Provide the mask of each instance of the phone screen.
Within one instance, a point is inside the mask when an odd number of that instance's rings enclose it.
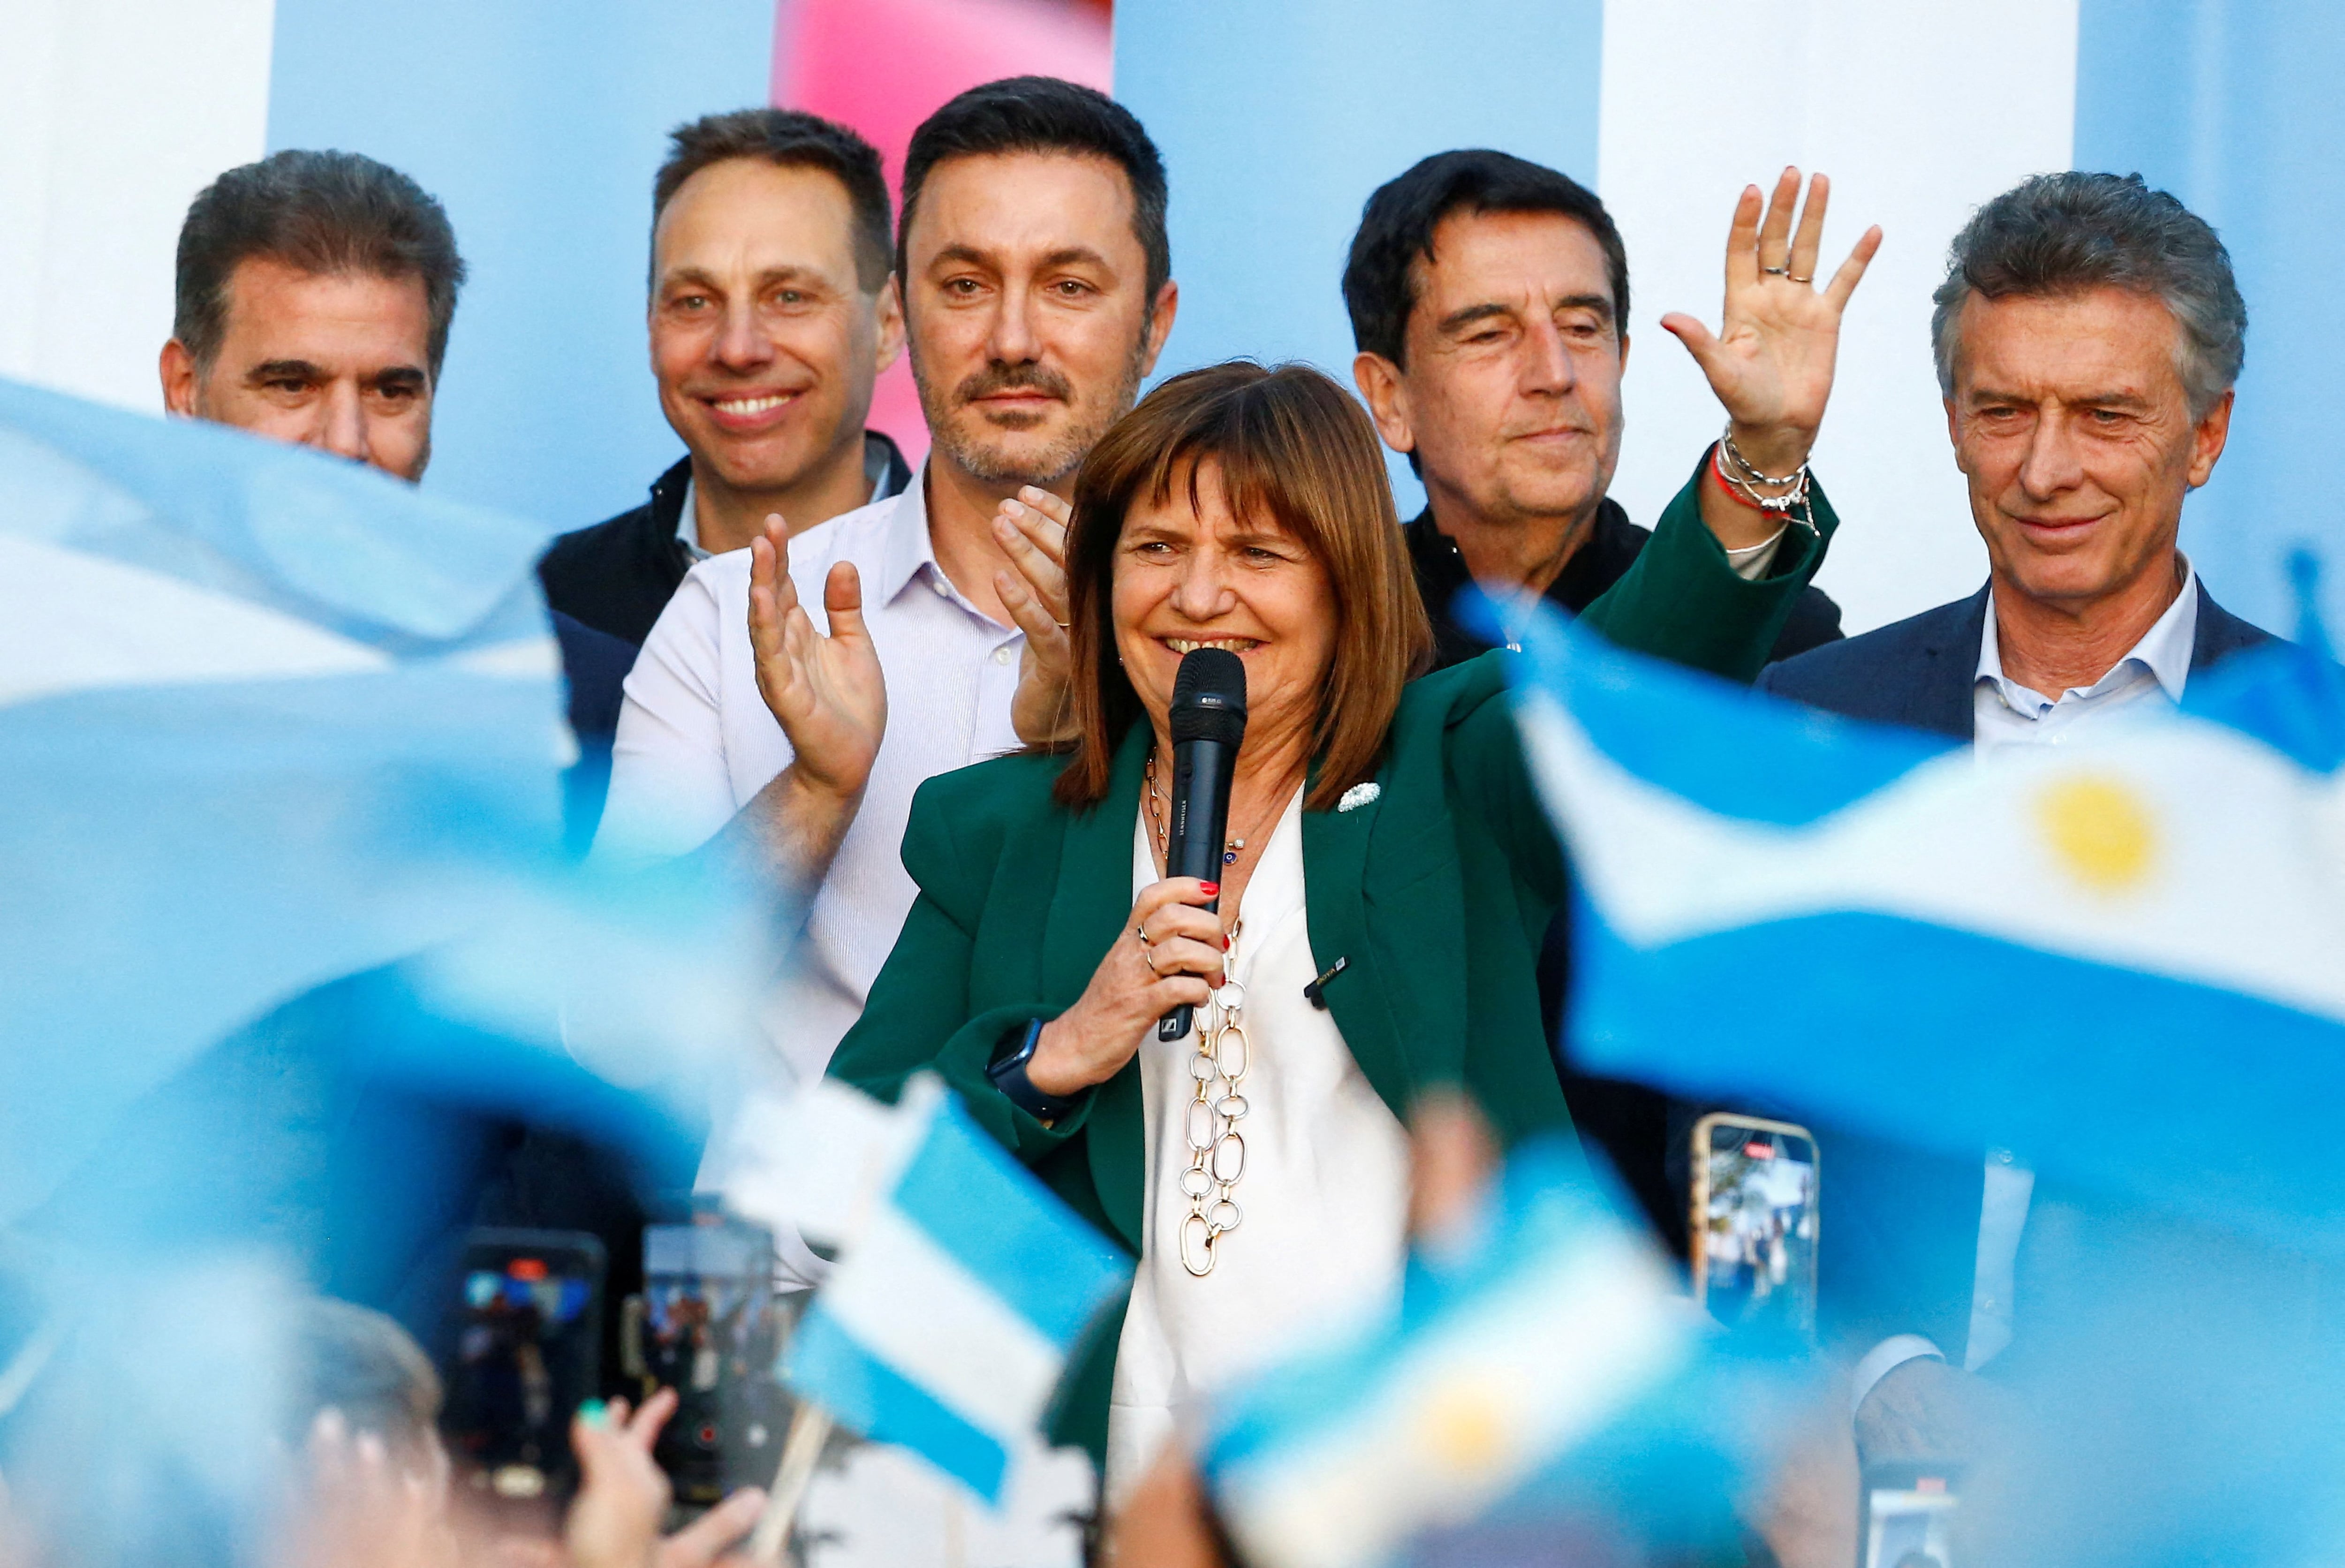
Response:
[[[455,1460],[475,1488],[514,1502],[563,1495],[575,1479],[567,1428],[579,1404],[597,1391],[603,1257],[600,1243],[585,1233],[475,1232],[463,1259],[443,1425]]]
[[[736,1486],[770,1481],[786,1423],[783,1391],[772,1373],[778,1351],[779,1319],[772,1287],[773,1247],[769,1232],[744,1221],[702,1221],[689,1225],[647,1227],[645,1235],[645,1281],[639,1340],[643,1372],[650,1382],[677,1390],[679,1409],[659,1438],[655,1454],[675,1484],[677,1501],[687,1507],[712,1505]]]
[[[1909,1470],[1893,1474],[1867,1471],[1864,1479],[1865,1511],[1863,1568],[1954,1568],[1949,1541],[1957,1499],[1949,1475]]]
[[[1704,1117],[1695,1128],[1696,1288],[1699,1298],[1717,1320],[1731,1328],[1763,1324],[1812,1337],[1815,1319],[1820,1186],[1815,1143],[1807,1130],[1787,1124],[1720,1114]]]

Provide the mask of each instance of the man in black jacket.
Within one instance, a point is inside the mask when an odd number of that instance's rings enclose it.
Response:
[[[1342,287],[1355,336],[1355,379],[1387,444],[1406,454],[1426,487],[1427,505],[1406,528],[1417,585],[1435,626],[1438,666],[1458,663],[1491,647],[1457,612],[1469,584],[1530,590],[1575,616],[1622,577],[1651,535],[1607,494],[1619,456],[1629,288],[1624,243],[1599,198],[1563,174],[1499,152],[1469,148],[1430,156],[1371,195],[1352,245]],[[1589,1077],[1560,1058],[1567,1099],[1582,1136],[1605,1153],[1660,1235],[1682,1257],[1686,1244],[1686,1196],[1667,1158],[1673,1146],[1670,1102],[1646,1086]],[[1742,419],[1748,398],[1729,399],[1719,341],[1688,317],[1663,323],[1687,341],[1732,410],[1738,450],[1770,474],[1789,474],[1803,463],[1815,431]],[[1787,170],[1761,235],[1751,282],[1780,278],[1804,286],[1813,278],[1824,205],[1822,178],[1796,236],[1791,230],[1798,178]],[[1720,506],[1751,520],[1748,536],[1718,532],[1719,545],[1745,577],[1767,576],[1782,518],[1767,518],[1714,474],[1704,485],[1705,519]],[[1838,606],[1812,586],[1796,600],[1772,656],[1785,658],[1841,637]],[[1879,238],[1872,233],[1822,292],[1802,289],[1795,308],[1802,330],[1837,331],[1839,309]],[[1539,975],[1550,1038],[1558,1036],[1568,979],[1568,922],[1559,917],[1549,932]],[[1744,195],[1736,224],[1761,227],[1756,190]],[[1728,332],[1744,328],[1730,289]]]
[[[865,427],[876,377],[902,349],[902,315],[891,273],[891,214],[878,153],[852,131],[803,112],[757,108],[708,117],[679,127],[655,181],[648,332],[663,412],[689,452],[654,484],[645,504],[557,539],[539,567],[549,603],[584,623],[639,648],[691,565],[711,555],[746,547],[769,514],[785,516],[793,534],[903,490],[911,473],[894,441]]]
[[[1467,149],[1430,156],[1371,195],[1352,245],[1343,286],[1355,339],[1355,378],[1388,445],[1406,454],[1426,488],[1427,506],[1406,527],[1419,586],[1436,629],[1436,659],[1443,667],[1487,650],[1488,643],[1461,624],[1452,606],[1470,582],[1528,587],[1575,615],[1624,575],[1649,537],[1608,494],[1621,437],[1620,377],[1627,356],[1628,266],[1619,233],[1598,197],[1563,174],[1494,150]],[[1840,636],[1838,606],[1812,587],[1797,603],[1774,654],[1785,658]],[[1790,472],[1806,453],[1766,453],[1743,432],[1745,453],[1771,472]],[[1803,228],[1804,255],[1818,244],[1823,202],[1812,202],[1812,237]],[[1715,342],[1686,318],[1671,318],[1670,331],[1695,332],[1713,353]],[[1796,188],[1775,203],[1787,233]],[[1813,263],[1788,259],[1779,271],[1812,275]],[[1773,555],[1766,543],[1738,556]]]

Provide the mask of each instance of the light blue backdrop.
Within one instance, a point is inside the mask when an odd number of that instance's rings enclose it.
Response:
[[[1143,121],[1169,163],[1173,272],[1183,290],[1179,318],[1160,370],[1168,372],[1240,355],[1311,361],[1351,385],[1352,341],[1339,290],[1342,268],[1363,203],[1373,189],[1426,155],[1455,147],[1492,146],[1562,169],[1592,187],[1597,172],[1601,0],[1128,0],[1117,7],[1116,94]],[[1422,505],[1422,493],[1399,458],[1391,459],[1404,517]]]
[[[422,0],[391,6],[356,0],[277,0],[268,145],[364,151],[408,172],[445,204],[471,270],[444,370],[429,487],[571,528],[631,506],[682,450],[660,415],[646,363],[643,309],[650,183],[670,127],[703,113],[766,103],[774,36],[774,0],[693,0],[687,5]]]
[[[2324,610],[2332,632],[2345,626],[2345,488],[2335,461],[2345,449],[2345,321],[2336,300],[2345,229],[2345,14],[2319,0],[2084,0],[2080,13],[2076,167],[2140,173],[2215,224],[2231,252],[2250,316],[2248,352],[2229,445],[2215,478],[2187,508],[2184,545],[2236,612],[2284,635],[2295,626],[2284,562],[2292,547],[2310,544],[2325,556]]]

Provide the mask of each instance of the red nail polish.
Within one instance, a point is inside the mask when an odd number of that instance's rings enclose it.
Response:
[[[1202,891],[1209,897],[1217,896],[1220,890],[1220,884],[1216,881],[1203,881],[1201,885]]]
[[[1230,949],[1232,944],[1230,937],[1225,933],[1223,940],[1223,946],[1225,952]]]

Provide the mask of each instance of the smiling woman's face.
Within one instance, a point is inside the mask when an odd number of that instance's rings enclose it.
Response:
[[[1337,609],[1328,573],[1302,542],[1269,518],[1239,517],[1227,505],[1217,468],[1209,462],[1197,469],[1193,506],[1188,471],[1176,472],[1167,498],[1161,505],[1142,496],[1129,507],[1113,565],[1112,609],[1117,644],[1128,677],[1161,736],[1164,733],[1180,658],[1199,646],[1222,647],[1240,656],[1247,673],[1249,717],[1244,752],[1258,755],[1295,744],[1306,751],[1336,645]]]

